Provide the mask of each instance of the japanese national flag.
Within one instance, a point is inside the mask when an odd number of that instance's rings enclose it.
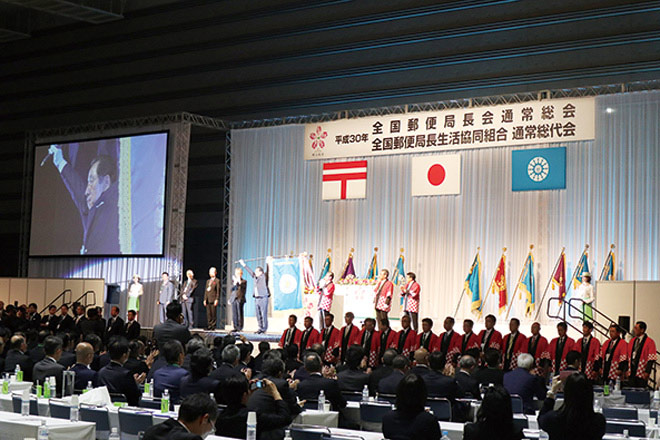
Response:
[[[412,157],[412,196],[447,195],[451,195],[460,194],[461,186],[461,156],[458,154],[450,155],[429,155]]]

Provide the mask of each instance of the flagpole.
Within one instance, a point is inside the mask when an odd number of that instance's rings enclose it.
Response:
[[[505,246],[502,250],[502,254],[500,260],[498,260],[497,266],[487,290],[485,291],[487,292],[491,291],[491,289],[494,283],[495,278],[499,269],[499,263],[504,255],[507,249]],[[482,312],[489,296],[487,293],[486,293],[484,300],[480,309]]]
[[[508,319],[514,300],[519,287],[519,285],[527,269],[527,260],[535,245],[531,244],[530,244],[528,256],[526,258],[524,264],[523,269],[521,272],[518,282],[517,282],[510,301],[506,316],[505,315],[505,320]]]
[[[456,317],[461,304],[462,303],[464,294],[466,291],[465,287],[464,287],[461,293],[461,295],[455,312],[453,316]],[[480,248],[479,246],[477,249],[477,252],[475,256],[479,254]],[[473,267],[474,264],[472,262],[470,271],[472,271]],[[473,261],[474,263],[474,258]]]
[[[585,244],[585,247],[579,259],[571,279],[570,284],[567,289],[567,293],[571,287],[578,274],[578,270],[580,270],[582,258],[588,250],[589,248],[589,244]]]
[[[564,253],[566,247],[562,247],[562,250],[558,259],[551,273],[550,279],[549,279],[543,294],[540,302],[539,303],[539,307],[536,315],[535,320],[537,320],[541,310],[543,301],[554,276],[555,272]],[[564,307],[563,302],[561,306],[562,307]]]
[[[603,275],[605,271],[606,265],[612,254],[613,250],[615,247],[614,243],[610,245],[610,250],[603,266],[601,273],[599,277],[599,281],[601,281],[603,279]],[[614,266],[613,268],[613,273],[614,271]]]

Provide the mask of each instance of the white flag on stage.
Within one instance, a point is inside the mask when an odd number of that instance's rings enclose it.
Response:
[[[457,154],[450,155],[429,155],[414,157],[412,159],[412,196],[447,195],[461,194],[461,155]]]
[[[337,162],[323,163],[322,190],[322,200],[351,199],[366,198],[367,160],[361,160],[359,161]]]

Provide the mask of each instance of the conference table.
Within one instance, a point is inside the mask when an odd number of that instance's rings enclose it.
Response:
[[[24,416],[12,412],[0,411],[0,437],[4,440],[22,440],[26,438],[38,439],[38,430],[43,419],[48,427],[49,435],[49,440],[69,440],[73,439],[92,440],[96,439],[96,424],[89,422],[71,422],[67,420],[38,416]]]

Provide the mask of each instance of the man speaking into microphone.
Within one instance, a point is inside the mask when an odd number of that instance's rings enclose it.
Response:
[[[80,254],[101,255],[120,254],[119,235],[117,169],[116,161],[108,155],[98,155],[90,163],[86,177],[80,175],[64,157],[61,149],[56,145],[51,145],[48,151],[72,199],[80,214],[83,228],[83,233]]]

